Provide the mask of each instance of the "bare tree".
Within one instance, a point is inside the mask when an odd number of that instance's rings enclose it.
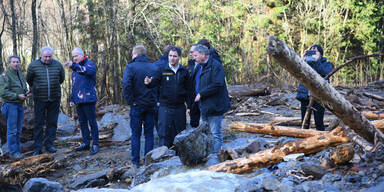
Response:
[[[16,55],[17,55],[17,39],[16,22],[17,22],[15,10],[15,4],[14,0],[10,0],[11,9],[12,21],[11,27],[12,31],[12,35],[13,49],[13,54]]]
[[[31,60],[35,60],[37,56],[38,44],[38,26],[36,12],[36,0],[32,0],[31,9],[32,14],[33,32],[32,50],[32,55]]]

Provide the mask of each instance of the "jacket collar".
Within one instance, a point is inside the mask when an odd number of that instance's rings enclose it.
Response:
[[[142,56],[138,56],[131,61],[130,63],[137,62],[149,62],[149,60],[147,56],[143,55]]]

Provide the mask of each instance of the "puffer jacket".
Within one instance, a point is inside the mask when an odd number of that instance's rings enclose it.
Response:
[[[78,63],[73,63],[71,67],[72,71],[72,92],[70,98],[70,102],[74,102],[75,104],[88,103],[93,103],[97,102],[96,78],[96,76],[97,68],[94,62],[89,60],[85,57],[83,60]]]
[[[23,101],[18,99],[18,95],[21,94],[26,94],[28,91],[25,79],[21,71],[19,70],[16,71],[11,69],[7,69],[0,77],[0,97],[4,100],[2,101],[7,102],[21,104],[23,103]]]
[[[319,74],[324,78],[324,77],[332,71],[333,67],[332,63],[328,62],[326,58],[327,57],[322,57],[321,59],[315,62],[309,63],[312,68]],[[308,100],[309,92],[307,88],[303,85],[300,83],[298,87],[296,98],[296,99],[301,100]]]
[[[65,78],[65,74],[64,69],[61,63],[56,60],[52,60],[51,64],[46,64],[41,61],[41,58],[32,62],[28,67],[26,79],[32,91],[34,99],[45,102],[50,101],[60,100],[61,96],[61,86],[60,86],[63,82]]]

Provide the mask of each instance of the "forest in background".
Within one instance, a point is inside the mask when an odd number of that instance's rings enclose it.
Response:
[[[7,66],[7,58],[12,55],[20,55],[24,73],[30,61],[40,57],[40,47],[48,45],[55,49],[54,57],[61,62],[71,59],[71,50],[77,46],[83,48],[85,52],[98,66],[97,83],[99,98],[106,98],[107,103],[124,103],[121,88],[121,78],[125,67],[131,59],[132,48],[139,43],[147,47],[149,59],[154,62],[160,57],[162,47],[168,44],[176,45],[183,49],[182,64],[186,65],[189,47],[204,37],[209,39],[222,58],[228,84],[243,84],[254,83],[265,77],[276,83],[282,82],[294,85],[297,81],[268,56],[265,49],[269,35],[276,36],[283,40],[300,55],[313,44],[321,44],[324,49],[324,56],[337,67],[354,56],[384,52],[384,1],[379,0],[190,0],[56,0],[0,0],[0,72]],[[372,81],[383,79],[383,58],[367,58],[343,69],[331,78],[332,85],[363,85]],[[63,88],[63,106],[70,111],[68,101],[71,86],[70,72],[66,68],[67,75]]]

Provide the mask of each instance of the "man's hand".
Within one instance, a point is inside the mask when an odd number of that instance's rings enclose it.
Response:
[[[71,67],[73,63],[71,62],[73,61],[66,61],[68,62],[64,63],[64,66],[67,67]]]
[[[18,97],[19,100],[24,100],[28,97],[24,94],[19,94]]]
[[[187,109],[186,111],[186,115],[189,116],[190,114],[190,109]]]
[[[72,107],[75,105],[74,102],[71,102],[69,103],[71,108]]]
[[[200,97],[201,97],[199,93],[196,95],[194,102],[195,101],[196,102],[200,101]]]
[[[144,84],[147,85],[151,83],[152,79],[152,77],[150,77],[146,76],[144,80]]]

